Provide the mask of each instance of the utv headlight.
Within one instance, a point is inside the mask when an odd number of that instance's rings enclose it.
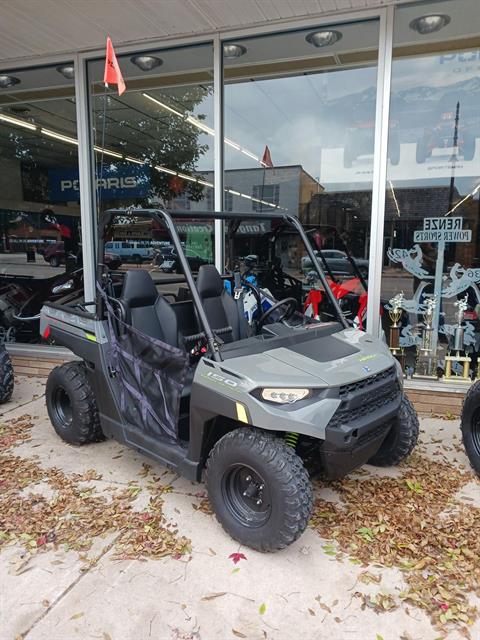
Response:
[[[298,401],[308,396],[309,394],[309,389],[303,388],[266,388],[261,391],[261,396],[264,400],[281,404],[290,404]]]

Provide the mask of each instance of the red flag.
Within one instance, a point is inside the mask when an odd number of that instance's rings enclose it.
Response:
[[[264,152],[261,163],[264,167],[268,167],[273,168],[273,163],[271,157],[270,151],[268,146],[266,146]]]
[[[113,84],[117,85],[118,93],[120,97],[125,91],[126,87],[110,37],[107,37],[106,54],[104,76],[104,85]]]

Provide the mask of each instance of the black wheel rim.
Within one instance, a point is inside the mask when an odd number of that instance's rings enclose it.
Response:
[[[63,387],[57,387],[54,393],[53,400],[53,406],[58,422],[65,427],[71,424],[73,416],[72,405],[69,395]]]
[[[228,511],[239,523],[249,528],[257,528],[263,526],[271,516],[271,501],[269,488],[262,476],[249,466],[238,464],[231,467],[226,471],[222,479],[222,492],[225,505]]]
[[[477,409],[474,413],[472,417],[471,424],[471,435],[472,443],[475,449],[476,454],[480,456],[480,410]]]

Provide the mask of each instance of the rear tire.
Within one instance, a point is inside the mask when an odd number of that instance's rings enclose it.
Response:
[[[50,256],[49,262],[50,266],[56,268],[60,266],[60,258],[57,256],[52,256],[51,258]]]
[[[418,441],[419,429],[419,421],[415,410],[409,399],[404,395],[397,415],[392,422],[391,428],[385,439],[377,452],[368,462],[369,464],[381,467],[396,466],[411,454]]]
[[[461,417],[461,426],[462,438],[465,449],[471,465],[475,472],[480,476],[480,382],[475,382],[469,389],[464,400]]]
[[[95,397],[87,376],[85,365],[81,363],[71,362],[54,368],[49,375],[46,387],[46,403],[49,416],[56,433],[65,441],[71,444],[80,445],[90,442],[98,441],[103,439]]]
[[[262,552],[274,551],[285,548],[299,538],[307,526],[313,507],[313,493],[308,474],[301,459],[296,455],[293,449],[271,434],[247,427],[243,427],[228,433],[219,440],[210,453],[206,467],[206,483],[212,507],[218,520],[229,534],[242,544]]]
[[[11,399],[14,387],[14,372],[10,357],[4,346],[0,346],[0,404],[6,403]]]

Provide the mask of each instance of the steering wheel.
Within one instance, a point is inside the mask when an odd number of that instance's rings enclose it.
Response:
[[[258,313],[262,308],[262,303],[260,291],[259,292],[258,288],[249,281],[242,277],[241,282],[243,286],[251,291],[254,295],[255,299],[257,303],[257,308],[255,313]]]
[[[257,323],[259,328],[262,327],[266,320],[271,314],[282,306],[287,305],[286,309],[277,321],[280,322],[286,318],[291,316],[297,309],[298,303],[296,299],[292,297],[288,297],[279,301],[274,304],[262,314]]]

